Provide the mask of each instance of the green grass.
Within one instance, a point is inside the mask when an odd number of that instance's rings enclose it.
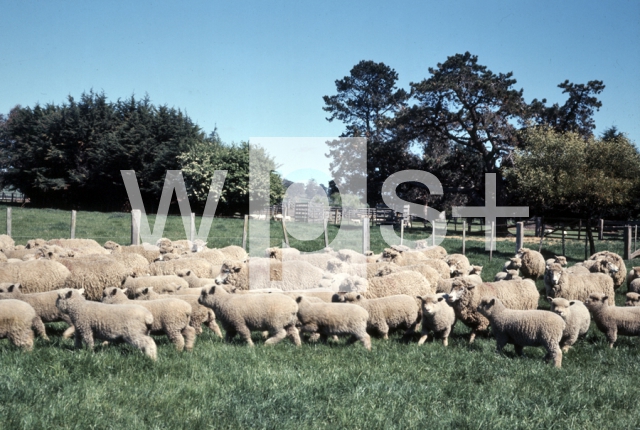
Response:
[[[624,429],[640,427],[639,396],[640,340],[621,336],[614,349],[609,349],[603,335],[595,327],[564,356],[562,370],[543,363],[542,348],[525,348],[525,358],[517,357],[510,345],[501,356],[495,353],[495,340],[481,337],[472,345],[468,344],[469,329],[460,323],[455,327],[448,349],[437,342],[423,345],[405,344],[397,334],[386,341],[374,339],[372,353],[359,346],[347,346],[343,340],[325,345],[305,343],[298,349],[286,340],[274,347],[265,347],[258,334],[253,337],[257,345],[253,350],[237,341],[228,345],[205,329],[192,353],[177,353],[165,338],[157,337],[158,361],[153,363],[128,345],[97,346],[94,352],[73,349],[73,341],[60,339],[64,324],[48,325],[51,343],[37,339],[33,352],[25,353],[0,340],[0,428],[323,428],[497,428]],[[68,212],[13,209],[14,232],[29,237],[68,237]],[[78,213],[78,225],[83,217],[87,236],[104,241],[117,238],[127,244],[128,215]],[[514,241],[499,241],[491,262],[477,231],[467,243],[467,253],[472,263],[484,266],[483,277],[490,280],[514,250]],[[218,228],[208,240],[241,239],[242,220],[216,220]],[[584,243],[569,240],[566,253],[571,263],[584,258]],[[451,254],[461,250],[460,238],[448,237],[443,244]],[[544,242],[543,253],[548,257],[561,252],[560,243]],[[597,242],[597,250],[621,251],[621,242]],[[379,251],[383,244],[376,227],[371,229],[372,250]],[[429,234],[419,228],[407,230],[407,238],[418,239]],[[166,235],[171,238],[184,238],[179,221]],[[281,242],[281,226],[272,224],[272,244]],[[312,244],[305,244],[307,250],[322,248],[322,238]],[[621,305],[624,296],[620,292],[615,299]],[[18,213],[25,210],[20,228]],[[353,226],[353,239],[361,231]],[[330,228],[330,237],[337,232]]]

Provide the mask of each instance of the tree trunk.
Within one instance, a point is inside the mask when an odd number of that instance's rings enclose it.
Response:
[[[591,220],[589,219],[588,218],[586,228],[586,232],[588,239],[590,247],[590,255],[596,254],[595,253],[595,246],[592,232],[591,227]]]

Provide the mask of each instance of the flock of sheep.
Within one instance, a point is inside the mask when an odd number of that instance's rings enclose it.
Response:
[[[635,267],[627,274],[624,262],[616,253],[600,252],[581,263],[567,268],[564,256],[545,261],[540,253],[524,248],[511,258],[492,282],[482,282],[481,267],[471,265],[464,255],[447,253],[444,248],[419,242],[416,250],[396,245],[375,256],[344,250],[304,254],[293,248],[269,248],[263,257],[250,257],[238,246],[210,250],[202,242],[160,240],[156,245],[122,246],[110,241],[103,246],[90,239],[30,240],[26,246],[16,246],[11,238],[3,234],[0,238],[0,336],[25,349],[32,349],[34,334],[47,339],[44,323],[65,321],[69,326],[62,336],[75,338],[76,347],[93,347],[95,340],[130,343],[154,360],[158,354],[152,335],[166,335],[178,350],[194,348],[197,335],[202,333],[202,324],[222,338],[218,322],[222,323],[227,341],[238,335],[252,346],[251,332],[260,331],[270,345],[287,338],[300,346],[302,333],[311,342],[345,335],[371,349],[370,334],[387,338],[391,331],[401,330],[409,341],[420,327],[418,345],[432,338],[441,339],[446,347],[453,326],[459,321],[471,329],[470,343],[491,326],[499,351],[510,342],[520,355],[524,346],[543,346],[547,352],[546,358],[560,368],[563,354],[589,329],[592,318],[612,347],[618,335],[640,335],[640,267]],[[538,310],[539,294],[534,281],[544,276],[545,294],[552,311]],[[626,282],[628,289],[626,307],[614,306],[614,292]]]

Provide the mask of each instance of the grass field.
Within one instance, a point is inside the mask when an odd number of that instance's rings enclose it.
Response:
[[[177,353],[166,339],[157,336],[158,360],[155,364],[127,345],[97,346],[94,352],[73,349],[73,341],[60,339],[64,324],[49,324],[51,343],[38,339],[32,353],[23,353],[4,340],[0,341],[0,428],[159,428],[498,428],[619,429],[640,428],[639,396],[640,340],[621,336],[614,349],[609,349],[603,335],[593,327],[564,357],[562,370],[543,363],[544,350],[525,347],[526,358],[517,357],[509,345],[502,356],[495,353],[495,340],[481,337],[472,345],[467,344],[469,330],[459,322],[446,349],[441,343],[405,344],[397,334],[386,341],[374,339],[372,353],[359,346],[346,346],[344,341],[326,344],[304,344],[298,349],[286,340],[274,347],[264,347],[258,334],[254,336],[257,346],[251,350],[238,341],[228,345],[205,330],[192,353]],[[34,237],[68,237],[68,212],[13,208],[13,231],[19,243]],[[128,214],[78,214],[77,237],[90,237],[102,242],[113,239],[128,244],[129,220]],[[478,231],[467,243],[467,255],[473,264],[484,265],[483,278],[491,279],[514,250],[514,239],[499,241],[491,263]],[[236,244],[241,240],[242,220],[216,220],[208,243],[213,246]],[[584,258],[584,243],[569,240],[566,253],[571,264]],[[449,235],[443,244],[450,253],[460,252],[461,239]],[[166,237],[185,238],[179,220],[167,229]],[[621,242],[597,242],[597,250],[621,251]],[[543,252],[546,257],[561,252],[560,243],[544,243]],[[384,245],[376,228],[371,230],[372,250],[379,251]],[[423,229],[407,230],[407,238],[417,239],[426,236]],[[282,241],[280,226],[272,225],[273,245]],[[305,244],[308,250],[322,247],[322,239],[313,244]],[[615,297],[618,304],[623,302],[622,291]],[[540,307],[549,308],[541,299]]]

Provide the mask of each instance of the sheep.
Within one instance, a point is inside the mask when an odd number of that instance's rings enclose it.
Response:
[[[217,249],[206,249],[201,252],[172,257],[172,254],[164,254],[161,261],[167,261],[171,259],[179,258],[190,259],[203,259],[207,261],[214,266],[221,266],[224,261],[230,259],[229,257]]]
[[[370,337],[367,331],[368,312],[362,307],[350,304],[326,303],[313,303],[303,296],[298,296],[295,301],[298,305],[297,317],[301,325],[300,331],[314,334],[318,332],[321,340],[326,341],[328,335],[343,335],[347,334],[351,335],[350,343],[360,340],[367,350],[371,350],[371,342]]]
[[[141,255],[133,253],[112,253],[109,257],[123,264],[126,268],[130,269],[131,276],[138,277],[149,274],[149,264],[146,259]]]
[[[246,251],[242,247],[234,245],[232,245],[225,247],[217,249],[225,256],[227,260],[234,260],[245,261],[248,259],[248,255]]]
[[[265,251],[265,257],[275,259],[279,261],[294,259],[300,256],[300,251],[295,248],[282,248],[274,247],[272,248],[267,248]],[[234,260],[236,259],[227,258],[227,260]]]
[[[189,288],[190,289],[195,289],[204,287],[206,285],[215,284],[215,278],[200,278],[194,274],[190,269],[184,269],[177,272],[177,276],[183,280],[187,282],[187,286],[182,286],[181,289]]]
[[[546,264],[543,256],[539,252],[526,248],[520,248],[515,257],[519,259],[519,263],[517,259],[510,269],[519,269],[521,272],[523,277],[535,280],[544,275]],[[514,263],[513,258],[511,263]]]
[[[64,287],[71,274],[68,268],[56,261],[46,260],[34,260],[32,261],[9,263],[0,263],[0,282],[21,283],[23,293],[32,293],[56,290]]]
[[[247,294],[243,295],[229,294],[223,287],[214,285],[203,289],[197,301],[202,305],[212,309],[220,320],[226,333],[225,339],[230,342],[238,333],[249,346],[253,346],[251,335],[251,330],[268,331],[270,336],[265,342],[266,346],[276,344],[286,337],[290,338],[297,347],[301,344],[299,334],[296,327],[298,307],[293,299],[285,295],[279,294]]]
[[[402,271],[379,277],[375,277],[368,280],[368,288],[362,293],[365,298],[372,299],[401,294],[406,294],[412,297],[428,294],[433,294],[434,290],[427,280],[420,273],[411,271]]]
[[[324,272],[306,262],[297,260],[281,262],[268,259],[263,260],[251,260],[247,263],[236,261],[226,261],[223,265],[219,276],[215,278],[218,285],[229,284],[241,290],[272,287],[270,280],[274,278],[282,280],[280,288],[285,291],[289,290],[315,288],[324,276]],[[257,270],[259,277],[254,275],[250,276],[250,270]]]
[[[122,287],[128,290],[130,295],[129,298],[133,298],[136,292],[144,288],[149,287],[154,288],[154,291],[160,294],[175,294],[180,288],[188,288],[189,284],[184,279],[174,275],[166,275],[162,276],[145,276],[137,278],[131,277],[127,277],[124,282],[121,283]]]
[[[180,352],[184,349],[188,351],[192,350],[195,342],[196,330],[189,325],[192,313],[192,309],[191,305],[182,300],[170,298],[169,299],[146,301],[135,301],[131,300],[125,295],[124,290],[114,287],[109,287],[103,291],[102,303],[111,304],[134,304],[139,305],[149,310],[153,316],[153,322],[151,328],[151,334],[157,334],[164,333]]]
[[[15,241],[9,236],[5,234],[1,234],[3,235],[0,235],[0,250],[3,252],[7,250],[13,249],[15,246]]]
[[[450,273],[451,277],[455,277],[467,275],[471,271],[471,266],[467,257],[461,254],[450,254],[445,258],[445,262],[449,265],[450,269]]]
[[[353,264],[361,264],[366,263],[367,257],[359,252],[349,249],[342,249],[337,252],[336,256],[343,261]]]
[[[436,245],[432,246],[428,245],[427,240],[418,240],[415,244],[415,249],[421,252],[429,258],[438,259],[442,259],[446,257],[447,253],[446,249],[441,246]]]
[[[640,279],[640,266],[636,267],[633,267],[629,272],[627,275],[626,280],[629,293],[630,292],[636,292],[636,293],[640,292],[640,283],[636,282],[634,283],[635,280]]]
[[[592,293],[602,293],[608,296],[611,305],[614,304],[613,298],[614,298],[613,280],[608,276],[602,273],[592,273],[585,275],[575,274],[569,273],[558,264],[554,264],[547,269],[549,273],[547,277],[550,281],[551,286],[551,290],[547,292],[547,296],[554,297],[561,297],[570,300],[579,300],[584,302]]]
[[[33,249],[40,248],[46,245],[47,245],[47,241],[45,239],[38,238],[34,239],[28,240],[25,246],[25,249]]]
[[[217,267],[206,260],[201,258],[185,258],[167,261],[158,261],[149,265],[149,273],[154,276],[165,275],[176,275],[181,269],[191,269],[196,276],[205,278],[210,277],[214,277],[218,274]],[[199,253],[195,256],[198,256],[203,253]]]
[[[194,328],[197,335],[202,334],[202,324],[205,323],[207,327],[215,333],[218,337],[222,338],[222,334],[219,327],[216,322],[216,315],[212,310],[199,304],[198,299],[199,296],[186,295],[174,296],[163,294],[159,294],[151,287],[146,287],[136,292],[134,296],[134,300],[159,300],[171,298],[182,300],[189,304],[192,309],[190,322],[190,326]]]
[[[75,328],[75,348],[81,348],[83,341],[91,351],[94,346],[94,338],[100,339],[110,342],[121,340],[139,349],[152,360],[156,360],[157,356],[156,344],[149,335],[153,322],[153,316],[150,311],[141,306],[124,304],[120,305],[109,305],[86,300],[82,295],[84,291],[67,288],[59,291],[56,305],[60,311],[68,315]]]
[[[600,293],[592,293],[585,302],[587,309],[592,313],[594,322],[599,330],[604,333],[609,343],[610,348],[612,348],[617,339],[617,334],[628,336],[640,336],[640,307],[619,307],[609,305],[610,301],[606,294]]]
[[[80,256],[95,255],[93,254],[104,255],[111,253],[101,246],[99,243],[92,239],[54,239],[46,242],[46,245],[53,246],[57,246],[72,251],[76,257]]]
[[[388,339],[388,335],[390,331],[400,329],[404,330],[404,337],[412,335],[415,331],[417,325],[420,321],[420,314],[415,299],[407,295],[397,295],[374,299],[366,299],[361,293],[350,292],[346,293],[342,292],[333,295],[332,302],[347,303],[355,304],[362,307],[368,312],[367,331],[370,334],[379,333],[384,339]]]
[[[448,338],[456,322],[455,310],[446,302],[445,294],[428,294],[430,295],[418,296],[418,298],[421,302],[422,323],[421,332],[421,336],[417,345],[422,345],[429,337],[429,333],[433,331],[434,337],[442,338],[444,347],[448,346]]]
[[[523,356],[523,346],[543,346],[547,351],[544,360],[553,360],[555,368],[560,368],[562,361],[562,351],[559,345],[566,325],[563,319],[555,313],[542,310],[515,310],[507,308],[498,297],[483,297],[476,310],[491,322],[492,332],[496,339],[497,352],[501,352],[504,346],[509,343],[513,344],[517,355]]]
[[[421,264],[429,258],[421,252],[417,251],[401,251],[397,249],[391,248],[385,248],[379,261],[380,262],[391,262],[396,264],[400,266],[406,266],[410,265]],[[447,270],[451,270],[448,267],[447,265]]]
[[[459,279],[464,279],[476,285],[479,285],[483,283],[482,278],[478,275],[472,275],[464,276],[456,278],[444,279],[439,279],[436,285],[435,291],[436,295],[442,293],[447,294],[451,292],[453,288],[454,283]]]
[[[339,292],[358,292],[363,293],[367,291],[369,285],[367,280],[363,278],[355,276],[348,276],[343,279],[338,289]]]
[[[70,326],[63,334],[63,338],[69,338],[74,332],[73,326],[69,317],[60,311],[56,306],[57,294],[57,290],[47,292],[27,294],[23,294],[21,284],[0,284],[0,300],[10,299],[21,300],[31,305],[35,311],[39,320],[35,325],[42,338],[48,340],[43,323],[59,322],[60,321],[66,322]]]
[[[614,289],[619,288],[625,281],[627,273],[626,270],[626,266],[623,259],[618,254],[608,251],[602,251],[592,255],[588,260],[595,261],[601,261],[601,265],[595,265],[590,267],[591,272],[599,272],[607,274],[614,280]],[[610,264],[603,264],[601,260],[605,261]]]
[[[332,257],[327,260],[326,267],[326,271],[333,274],[341,274],[353,275],[361,277],[366,277],[369,265],[365,264],[351,264],[334,257]]]
[[[131,273],[131,269],[127,268],[121,263],[106,255],[88,255],[83,257],[65,258],[56,260],[67,268],[71,273],[64,285],[65,288],[79,289],[84,289],[86,299],[97,301],[101,299],[104,288],[112,286],[120,286]]]
[[[23,258],[29,259],[35,257],[38,253],[38,249],[26,248],[22,248],[16,247],[13,249],[5,250],[4,252],[5,256],[9,259],[16,259],[23,260]]]
[[[444,260],[434,259],[429,259],[419,262],[420,265],[426,265],[431,267],[436,270],[442,279],[449,279],[451,276],[451,270],[448,264]]]
[[[0,338],[8,338],[13,345],[28,351],[32,351],[34,338],[34,330],[38,331],[43,329],[42,322],[31,305],[20,300],[10,299],[5,300],[0,300]]]
[[[304,296],[310,298],[318,299],[326,303],[331,303],[336,292],[328,289],[318,288],[313,289],[303,290],[297,290],[285,291],[282,293],[294,299],[300,296]]]
[[[640,306],[640,293],[630,292],[626,294],[626,299],[625,306]]]
[[[494,282],[505,280],[510,280],[517,279],[515,280],[519,280],[523,279],[521,278],[518,270],[508,270],[505,272],[499,272],[495,275],[494,280]]]
[[[426,265],[420,265],[420,264],[408,266],[398,266],[394,264],[389,264],[380,269],[377,276],[384,276],[392,273],[404,271],[414,271],[419,273],[425,277],[432,287],[436,285],[443,280],[437,270],[430,266]]]
[[[588,268],[582,265],[576,264],[576,265],[568,267],[564,269],[567,273],[578,274],[590,274],[591,272]]]
[[[508,308],[519,310],[529,310],[537,308],[539,294],[534,284],[523,280],[502,281],[477,285],[467,279],[461,278],[453,284],[452,292],[446,295],[447,302],[453,306],[457,318],[464,324],[472,329],[469,343],[473,343],[477,334],[487,330],[489,322],[476,308],[483,297],[495,296],[501,299]]]
[[[562,317],[566,324],[560,344],[564,353],[568,352],[569,348],[577,341],[578,337],[587,333],[590,327],[591,319],[589,312],[584,303],[578,300],[569,301],[563,298],[555,298],[547,297],[551,305],[550,310]]]
[[[158,248],[152,245],[148,244],[126,246],[122,246],[115,244],[118,247],[114,247],[111,252],[112,254],[117,253],[133,253],[138,254],[142,256],[146,259],[149,264],[153,263],[161,255]],[[108,242],[104,245],[107,246]]]
[[[554,258],[547,259],[545,263],[546,266],[550,266],[550,265],[555,263],[559,264],[564,267],[565,266],[567,266],[567,260],[565,256],[554,256]]]

